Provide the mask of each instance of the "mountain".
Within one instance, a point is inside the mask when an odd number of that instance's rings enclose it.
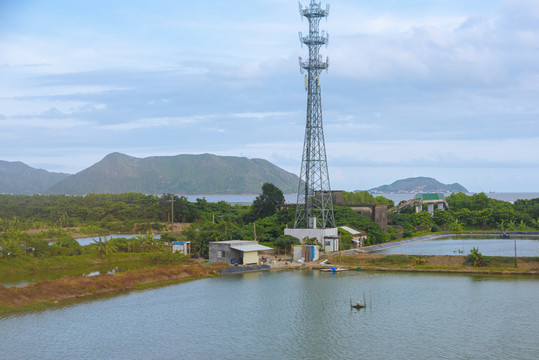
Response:
[[[88,168],[59,182],[48,189],[47,194],[58,194],[79,195],[91,193],[110,193],[139,192],[149,194],[173,193],[178,194],[237,194],[248,193],[253,194],[260,193],[263,182],[270,182],[286,193],[296,192],[299,180],[297,176],[282,169],[263,159],[248,159],[244,157],[218,156],[209,154],[195,155],[160,156],[144,158],[137,158],[119,153],[111,153],[99,162]]]
[[[21,162],[9,162],[0,160],[0,193],[5,193],[21,195],[28,195],[44,193],[47,189],[56,183],[70,176],[70,174],[49,172],[45,170],[33,168]]]
[[[409,178],[398,180],[389,185],[385,185],[368,190],[373,193],[436,193],[459,192],[468,193],[468,190],[458,183],[450,184],[443,184],[433,178],[427,177],[417,177],[413,178]]]

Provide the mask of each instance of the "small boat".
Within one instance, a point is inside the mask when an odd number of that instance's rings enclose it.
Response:
[[[329,272],[335,272],[346,271],[349,269],[339,268],[332,267],[330,268],[320,269],[320,271]]]
[[[359,302],[357,302],[358,303],[351,305],[352,308],[359,309],[367,307],[365,306],[367,305],[363,305]]]

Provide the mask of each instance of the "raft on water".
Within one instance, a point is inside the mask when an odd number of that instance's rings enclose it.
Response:
[[[348,271],[348,269],[342,268],[338,268],[332,267],[330,268],[320,269],[320,271],[329,272],[333,272]]]

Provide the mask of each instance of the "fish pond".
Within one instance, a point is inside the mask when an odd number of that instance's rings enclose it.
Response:
[[[370,273],[355,271],[336,273],[297,270],[239,274],[206,279],[150,290],[132,292],[124,295],[81,302],[58,308],[0,319],[0,348],[4,359],[283,359],[535,359],[539,351],[539,306],[539,278],[532,276],[452,275],[416,273]],[[366,302],[366,309],[351,309],[350,302]]]
[[[466,255],[470,254],[470,250],[475,247],[485,256],[503,256],[510,257],[515,256],[515,244],[516,248],[517,257],[535,257],[539,256],[539,237],[531,237],[522,236],[506,239],[498,237],[492,237],[452,236],[416,242],[411,241],[402,245],[387,248],[376,251],[377,254],[395,254],[418,255]]]

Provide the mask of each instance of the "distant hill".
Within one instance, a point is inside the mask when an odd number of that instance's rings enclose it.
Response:
[[[261,185],[265,182],[270,182],[286,193],[296,192],[299,180],[297,176],[282,169],[263,159],[248,159],[244,157],[218,156],[209,154],[195,155],[160,156],[144,158],[137,158],[119,153],[112,153],[96,164],[51,186],[46,193],[51,194],[58,194],[79,195],[91,193],[110,193],[139,192],[149,194],[173,193],[178,194],[255,194],[261,192]]]
[[[5,193],[21,195],[30,195],[43,193],[54,184],[70,176],[70,174],[49,172],[45,170],[37,169],[31,167],[21,162],[9,162],[0,160],[0,193]]]
[[[416,177],[414,178],[409,178],[398,180],[389,185],[380,186],[369,190],[369,192],[374,193],[436,193],[459,192],[469,193],[467,189],[458,183],[450,184],[443,184],[433,178],[427,177]]]

